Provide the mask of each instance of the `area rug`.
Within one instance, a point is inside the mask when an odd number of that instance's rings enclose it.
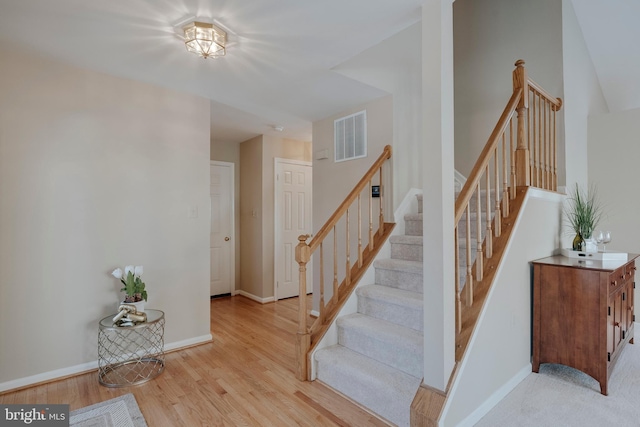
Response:
[[[125,395],[89,406],[70,412],[70,427],[147,427],[146,422],[138,406],[133,394],[130,393]]]

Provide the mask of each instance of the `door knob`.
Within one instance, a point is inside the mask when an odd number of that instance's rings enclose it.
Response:
[[[230,237],[225,237],[224,239],[225,241],[229,241],[230,239]]]

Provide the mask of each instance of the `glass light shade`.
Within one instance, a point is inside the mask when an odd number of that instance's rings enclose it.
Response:
[[[184,38],[186,49],[190,52],[194,53],[204,58],[223,56],[226,54],[225,44],[226,46],[226,32],[212,24],[197,22],[192,22],[183,28],[185,37]]]

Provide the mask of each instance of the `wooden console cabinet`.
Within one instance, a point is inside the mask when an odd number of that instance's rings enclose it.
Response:
[[[608,380],[616,360],[627,342],[633,343],[635,317],[634,312],[635,260],[639,255],[629,253],[627,261],[601,261],[555,256],[533,261],[533,350],[532,371],[538,372],[541,363],[555,363],[569,366],[584,372],[599,381],[602,395],[607,395]]]

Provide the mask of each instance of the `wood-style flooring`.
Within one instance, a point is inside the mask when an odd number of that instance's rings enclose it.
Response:
[[[128,393],[133,393],[149,427],[186,426],[387,426],[387,424],[318,382],[301,382],[296,379],[294,354],[297,312],[297,297],[263,305],[241,296],[218,298],[211,301],[211,327],[213,342],[166,354],[164,372],[157,378],[144,384],[122,388],[108,388],[99,385],[96,372],[81,375],[0,395],[0,403],[69,404],[73,410]]]

